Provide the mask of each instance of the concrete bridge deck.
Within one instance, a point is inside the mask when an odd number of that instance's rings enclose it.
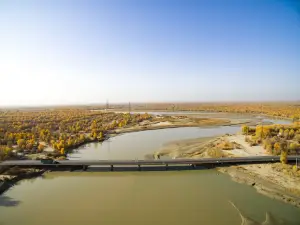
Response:
[[[212,158],[190,159],[174,159],[164,160],[160,159],[156,160],[58,160],[56,164],[50,163],[46,163],[39,160],[9,160],[1,162],[0,166],[9,166],[30,167],[47,168],[51,167],[60,168],[58,167],[81,168],[86,169],[90,166],[110,166],[112,171],[114,166],[131,166],[140,168],[142,166],[166,166],[166,167],[174,165],[175,166],[183,165],[200,166],[210,166],[243,164],[266,163],[280,162],[280,156],[252,156],[250,157],[221,158]],[[300,156],[288,156],[288,162],[294,162],[300,159]]]

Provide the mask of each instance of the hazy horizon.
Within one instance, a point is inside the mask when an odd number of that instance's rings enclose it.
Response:
[[[0,73],[1,79],[0,96],[0,107],[48,106],[105,104],[107,98],[111,104],[131,103],[214,102],[255,102],[278,101],[299,101],[300,91],[299,85],[300,77],[300,4],[291,0],[247,0],[243,1],[233,0],[229,1],[215,0],[207,1],[159,0],[65,1],[2,0],[0,4],[0,26],[2,30],[0,37]]]
[[[123,106],[127,109],[128,108],[128,104],[130,103],[131,107],[137,106],[140,105],[149,105],[150,107],[154,105],[175,105],[181,106],[185,105],[194,104],[200,105],[202,104],[206,105],[215,104],[221,105],[226,104],[290,104],[294,103],[295,104],[299,104],[300,100],[288,101],[290,100],[283,101],[279,101],[276,100],[272,101],[204,101],[194,102],[188,101],[177,102],[175,101],[171,102],[115,102],[108,102],[109,108],[112,108],[116,106]],[[14,105],[0,106],[0,109],[10,109],[41,108],[49,108],[54,107],[52,108],[61,107],[105,107],[107,106],[107,102],[100,102],[99,103],[95,103],[73,104],[50,104],[28,105]]]

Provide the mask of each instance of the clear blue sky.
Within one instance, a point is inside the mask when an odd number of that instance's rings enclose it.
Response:
[[[146,0],[68,1],[60,0],[54,1],[0,0],[0,105],[39,105],[104,103],[107,98],[111,102],[207,101],[248,101],[271,100],[300,100],[300,4],[293,0],[194,0]]]

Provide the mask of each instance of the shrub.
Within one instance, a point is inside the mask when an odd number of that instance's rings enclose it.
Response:
[[[233,143],[229,142],[230,141],[225,141],[223,144],[222,149],[225,150],[232,150],[234,148]]]
[[[244,125],[243,127],[242,125],[242,134],[247,135],[249,132],[249,126]]]
[[[212,148],[208,150],[208,155],[212,157],[218,158],[222,158],[224,155],[221,149],[216,148]]]

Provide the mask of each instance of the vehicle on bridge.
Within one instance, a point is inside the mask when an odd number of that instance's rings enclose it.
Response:
[[[41,159],[41,161],[40,159],[41,163],[46,164],[59,164],[59,162],[52,159]]]

